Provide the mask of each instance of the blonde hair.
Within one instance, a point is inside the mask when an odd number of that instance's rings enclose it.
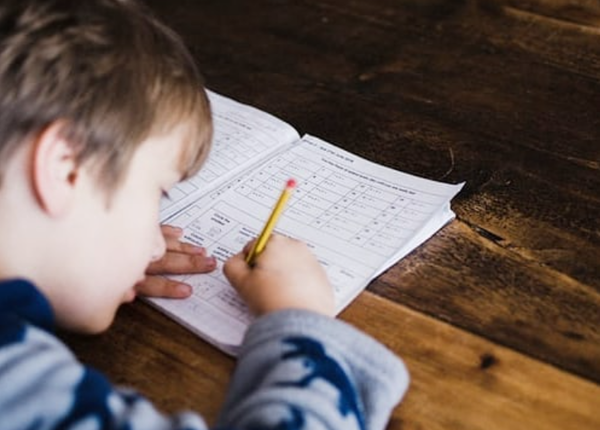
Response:
[[[190,124],[186,148],[181,160],[182,177],[188,177],[199,169],[209,150],[212,133],[210,105],[200,75],[190,54],[181,39],[138,2],[131,0],[3,0],[0,4],[0,170],[17,148],[57,121],[64,125],[63,134],[75,146],[79,163],[91,162],[97,170],[99,183],[111,192],[123,177],[133,155],[140,144],[151,135],[164,132],[183,122]]]

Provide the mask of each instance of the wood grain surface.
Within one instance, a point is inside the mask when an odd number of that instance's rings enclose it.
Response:
[[[303,133],[313,134],[378,163],[431,179],[467,183],[452,204],[458,218],[380,277],[340,316],[381,340],[406,360],[413,381],[405,401],[395,411],[388,429],[599,429],[600,417],[600,2],[593,0],[269,0],[245,1],[147,0],[148,5],[183,37],[190,47],[209,88],[282,117]],[[214,421],[234,362],[141,302],[123,308],[113,329],[98,338],[64,337],[80,357],[102,369],[117,382],[137,387],[169,412],[190,407]]]

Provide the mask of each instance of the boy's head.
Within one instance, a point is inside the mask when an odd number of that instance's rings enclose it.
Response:
[[[151,17],[144,7],[131,0],[4,0],[0,7],[0,167],[18,147],[55,122],[60,121],[63,126],[62,132],[76,147],[79,162],[84,163],[89,161],[95,165],[101,185],[110,191],[120,180],[133,153],[148,136],[162,132],[186,119],[190,125],[189,139],[199,143],[189,145],[189,151],[182,155],[182,173],[188,175],[198,167],[207,150],[210,133],[210,112],[198,73],[188,52],[174,33]]]
[[[0,277],[21,276],[32,278],[47,295],[62,324],[75,329],[94,331],[104,328],[111,320],[116,308],[142,274],[150,259],[159,257],[164,248],[158,227],[158,208],[161,191],[197,171],[207,155],[213,132],[209,104],[193,61],[180,39],[135,0],[4,0],[0,4],[0,234],[7,239],[0,251]],[[87,307],[85,302],[95,302],[93,307]]]

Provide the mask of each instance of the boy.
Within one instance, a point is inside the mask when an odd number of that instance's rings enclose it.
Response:
[[[207,155],[212,130],[209,105],[194,63],[178,38],[132,0],[3,0],[0,4],[0,261],[0,424],[3,430],[36,429],[205,429],[205,423],[197,414],[185,413],[167,418],[136,393],[112,386],[103,376],[81,364],[52,333],[54,325],[81,332],[96,333],[108,328],[119,305],[135,298],[134,285],[143,279],[147,265],[163,257],[166,242],[157,223],[160,196],[178,181],[196,172]],[[248,331],[218,424],[221,429],[383,429],[390,412],[406,389],[408,379],[403,364],[384,347],[347,325],[332,318],[333,296],[324,272],[304,244],[275,235],[252,269],[243,261],[247,248],[226,262],[225,274],[259,317]]]

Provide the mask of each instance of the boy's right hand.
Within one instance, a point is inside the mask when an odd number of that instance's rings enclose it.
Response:
[[[224,265],[224,273],[230,282],[246,302],[251,310],[257,316],[273,311],[287,309],[302,309],[314,311],[326,315],[331,316],[335,315],[333,289],[328,280],[325,271],[305,244],[296,240],[274,234],[261,254],[257,256],[254,267],[250,267],[245,261],[246,254],[250,251],[252,242],[247,245],[242,252],[230,258]]]

